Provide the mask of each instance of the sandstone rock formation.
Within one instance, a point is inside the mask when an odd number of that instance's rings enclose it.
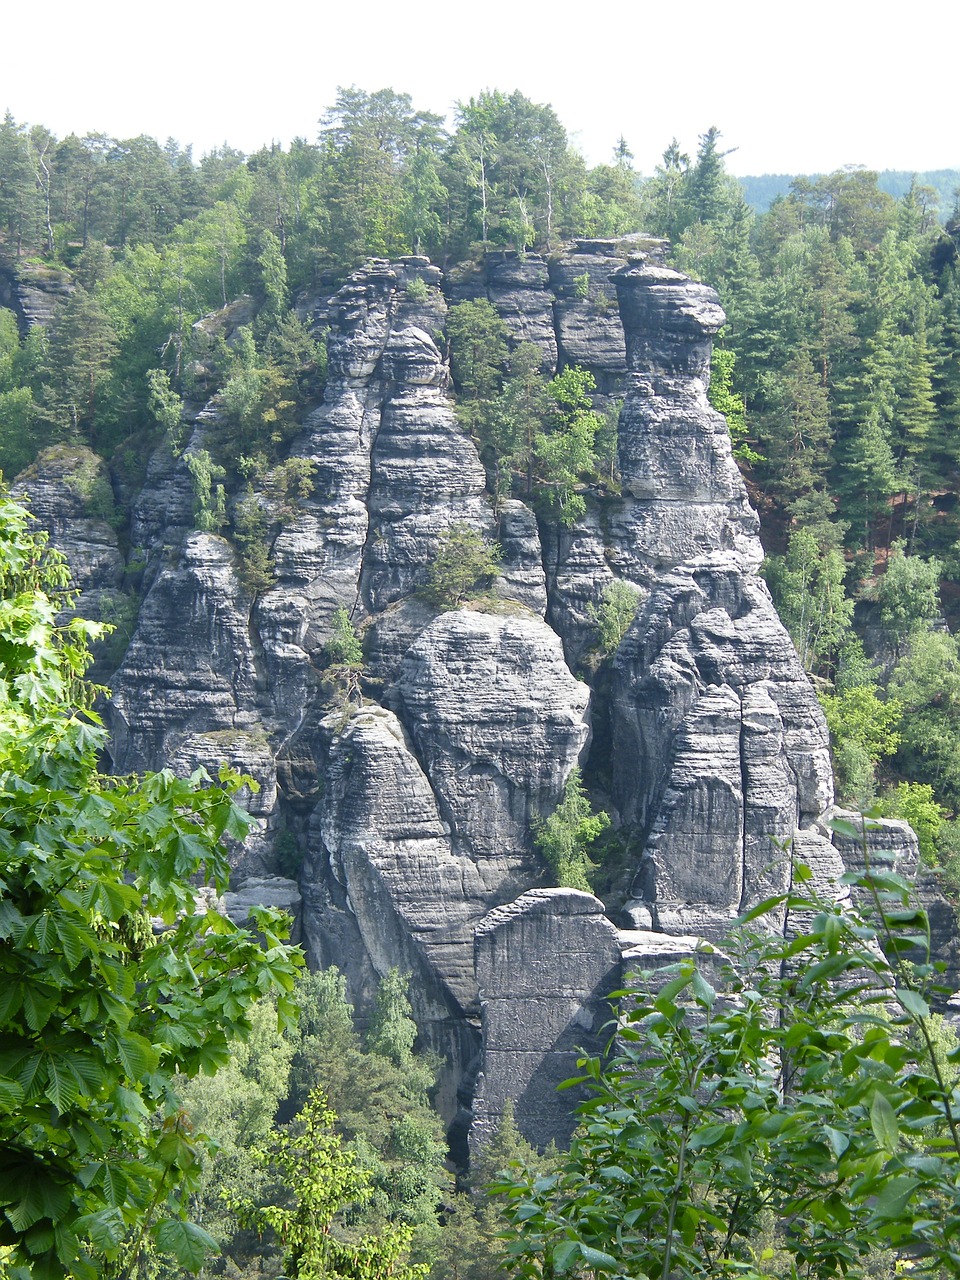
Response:
[[[67,270],[21,258],[0,260],[0,306],[13,310],[22,334],[36,326],[45,326],[49,324],[58,303],[74,291],[71,274]]]
[[[131,513],[131,542],[145,556],[144,598],[133,639],[112,679],[111,752],[116,769],[211,764],[223,757],[257,778],[255,836],[238,858],[231,910],[246,910],[254,897],[295,902],[290,875],[299,882],[302,939],[313,964],[339,964],[359,1002],[394,964],[412,973],[411,995],[424,1038],[447,1058],[440,1104],[462,1127],[474,1107],[478,1138],[494,1127],[506,1096],[517,1096],[520,1120],[538,1142],[565,1129],[551,1087],[605,1020],[603,998],[620,980],[622,958],[691,947],[688,934],[718,937],[743,907],[785,882],[778,842],[797,836],[826,878],[835,852],[810,824],[832,799],[826,732],[815,698],[757,572],[761,557],[756,520],[733,459],[724,420],[706,402],[710,346],[724,318],[713,292],[660,265],[657,244],[629,262],[636,245],[588,241],[549,261],[502,252],[453,283],[422,258],[370,262],[329,299],[303,299],[301,314],[328,333],[329,370],[324,399],[304,414],[291,453],[310,464],[314,491],[270,530],[273,582],[254,594],[228,537],[193,530],[193,489],[185,458],[217,438],[217,400],[198,415],[181,457],[159,448]],[[602,397],[623,397],[619,446],[622,493],[589,494],[586,516],[572,529],[548,524],[517,498],[495,509],[475,445],[456,420],[442,329],[448,304],[483,295],[494,303],[514,339],[538,343],[545,371],[574,362],[593,371]],[[576,891],[552,890],[531,836],[579,762],[606,787],[608,804],[636,856],[628,893],[605,903]],[[460,523],[501,541],[502,573],[484,604],[442,611],[418,595],[446,531]],[[641,607],[618,652],[605,663],[587,662],[603,587],[619,577],[638,590]],[[363,630],[366,667],[361,699],[330,684],[324,647],[339,607]],[[84,532],[66,521],[66,497],[44,515],[79,567]],[[47,490],[38,473],[27,484],[42,506]]]

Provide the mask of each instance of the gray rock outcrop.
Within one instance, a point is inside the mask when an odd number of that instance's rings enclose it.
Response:
[[[0,261],[0,305],[14,311],[22,334],[37,326],[46,327],[50,324],[58,304],[73,292],[74,286],[70,271],[45,263],[33,262],[22,259]]]
[[[180,457],[159,448],[131,512],[130,540],[145,560],[140,620],[112,681],[111,753],[116,769],[213,767],[223,758],[257,778],[254,837],[236,859],[230,911],[246,912],[257,895],[296,906],[310,962],[343,968],[355,1001],[369,1000],[377,977],[396,965],[412,974],[411,996],[424,1039],[446,1058],[439,1102],[450,1120],[473,1105],[477,1140],[490,1133],[509,1095],[528,1134],[539,1142],[568,1131],[567,1103],[552,1093],[582,1047],[596,1046],[607,992],[620,980],[622,957],[690,949],[690,934],[718,938],[741,909],[785,884],[786,868],[776,843],[795,838],[826,883],[836,851],[811,824],[832,798],[826,731],[816,700],[761,580],[757,520],[732,456],[726,424],[706,400],[711,343],[724,318],[713,291],[657,264],[657,244],[646,261],[627,261],[631,242],[582,241],[551,261],[501,251],[451,285],[423,258],[369,262],[328,299],[304,300],[300,313],[327,334],[328,376],[322,402],[306,406],[288,455],[307,464],[313,490],[281,513],[265,485],[252,490],[267,530],[272,579],[257,591],[230,537],[192,529],[196,497],[187,459],[219,445],[222,411],[215,397],[193,420]],[[570,529],[552,524],[519,498],[493,503],[476,447],[456,418],[442,332],[448,304],[486,296],[503,317],[513,342],[536,342],[546,371],[575,362],[595,374],[600,405],[620,397],[620,488],[586,492],[586,515]],[[617,901],[552,888],[532,835],[578,764],[602,782],[606,802],[636,858]],[[460,524],[502,544],[502,571],[483,603],[441,611],[420,593],[446,533]],[[615,655],[596,654],[596,615],[605,587],[619,578],[636,589],[639,610]],[[72,517],[60,497],[47,518],[81,577],[123,569]],[[339,686],[325,650],[337,609],[345,609],[363,637],[365,664],[360,684]],[[42,506],[48,480],[26,481]]]
[[[514,1100],[516,1121],[529,1140],[542,1147],[552,1139],[567,1141],[574,1125],[570,1097],[557,1093],[557,1086],[577,1074],[577,1059],[585,1054],[598,1054],[610,1036],[610,994],[618,987],[621,975],[621,949],[617,930],[604,914],[602,902],[581,891],[554,888],[530,891],[488,915],[476,929],[476,965],[483,1015],[483,1064],[474,1099],[475,1118],[471,1134],[473,1145],[481,1145],[495,1133],[507,1099]]]

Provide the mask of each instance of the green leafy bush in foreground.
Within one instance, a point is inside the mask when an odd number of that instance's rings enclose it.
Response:
[[[581,1126],[557,1172],[543,1178],[517,1171],[494,1188],[507,1197],[513,1276],[660,1277],[865,1276],[878,1249],[914,1275],[960,1275],[960,1048],[944,1049],[941,1025],[929,1008],[938,968],[930,962],[929,921],[905,881],[881,863],[843,877],[856,905],[825,900],[812,890],[809,870],[797,864],[794,889],[749,911],[723,959],[706,946],[701,955],[641,976],[622,993],[615,1055],[609,1063],[584,1058],[579,1079],[593,1094],[580,1108]]]
[[[129,1275],[146,1243],[196,1272],[214,1243],[206,1231],[186,1219],[187,1194],[200,1166],[201,1138],[193,1133],[175,1090],[176,1077],[211,1073],[228,1061],[231,1043],[249,1033],[251,1008],[260,997],[274,991],[282,1021],[293,1015],[294,956],[284,943],[286,920],[270,910],[256,913],[257,934],[238,927],[203,902],[200,885],[225,890],[229,869],[223,840],[243,838],[249,820],[230,797],[247,780],[225,771],[218,786],[201,770],[186,782],[167,771],[134,779],[106,778],[96,767],[106,736],[91,705],[95,691],[82,680],[89,661],[87,641],[103,629],[80,619],[58,627],[68,573],[65,564],[28,530],[28,514],[0,491],[0,967],[0,1273],[8,1280],[57,1280]]]

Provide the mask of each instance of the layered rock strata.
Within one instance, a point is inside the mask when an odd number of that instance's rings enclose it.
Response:
[[[550,261],[501,253],[442,293],[440,271],[421,258],[367,264],[330,299],[303,301],[302,314],[328,333],[329,375],[323,400],[305,412],[291,454],[310,463],[313,491],[289,518],[271,523],[272,583],[254,594],[228,538],[191,529],[194,497],[186,458],[217,441],[217,399],[197,415],[182,457],[158,450],[132,513],[132,539],[146,557],[145,594],[133,639],[113,679],[112,754],[117,769],[232,761],[258,779],[256,839],[239,857],[231,910],[246,911],[252,896],[292,902],[290,846],[295,849],[303,940],[313,964],[340,965],[361,1005],[380,976],[396,964],[412,974],[411,995],[424,1038],[447,1058],[440,1105],[463,1126],[475,1106],[477,1136],[491,1132],[509,1095],[538,1142],[567,1129],[551,1089],[579,1049],[596,1045],[605,995],[619,981],[624,957],[692,947],[688,934],[718,937],[743,907],[786,882],[777,842],[796,836],[827,879],[834,851],[809,825],[831,799],[826,733],[814,696],[759,577],[758,525],[733,459],[724,421],[706,402],[710,348],[724,317],[713,292],[649,260],[626,261],[634,245],[584,241]],[[593,371],[602,397],[622,397],[619,449],[622,492],[588,493],[587,515],[570,530],[546,523],[517,498],[494,507],[475,445],[456,419],[441,330],[448,305],[479,295],[492,301],[514,340],[538,343],[546,371],[574,362]],[[550,888],[532,837],[577,764],[609,783],[609,805],[637,859],[626,904]],[[501,542],[503,569],[485,604],[441,611],[419,595],[445,533],[460,524]],[[332,692],[324,649],[338,607],[364,632],[365,698]],[[640,610],[616,654],[598,662],[595,617],[605,586],[620,578],[636,587]]]

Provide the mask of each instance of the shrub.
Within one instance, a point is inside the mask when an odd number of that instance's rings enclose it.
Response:
[[[640,592],[628,582],[617,579],[604,586],[600,607],[589,605],[587,612],[597,629],[597,645],[601,656],[607,656],[617,649],[636,615],[640,600]]]
[[[426,598],[440,607],[455,607],[487,585],[496,576],[501,555],[499,544],[492,542],[476,529],[466,524],[454,524],[445,534],[430,568],[428,583],[424,590]]]
[[[594,813],[583,787],[580,769],[575,767],[568,778],[559,804],[548,818],[534,825],[534,842],[554,872],[558,886],[591,892],[590,873],[596,868],[589,856],[589,849],[600,835],[611,823],[607,813]]]

